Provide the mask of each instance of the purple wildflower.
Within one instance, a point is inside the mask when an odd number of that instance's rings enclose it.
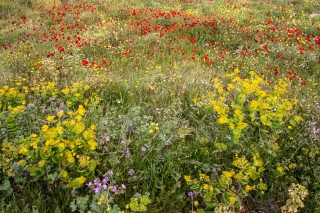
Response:
[[[103,178],[102,181],[103,184],[107,184],[108,178],[107,176]]]
[[[132,153],[128,152],[125,157],[128,158],[132,155],[130,154]]]
[[[107,173],[108,175],[113,176],[113,174],[114,174],[112,170],[109,170]]]
[[[100,191],[100,189],[101,188],[98,187],[94,188],[94,192],[97,193],[101,192]]]
[[[97,177],[94,181],[94,184],[97,185],[100,183],[100,179],[98,178]]]
[[[116,186],[112,186],[111,189],[112,192],[116,192],[117,191],[117,187]]]

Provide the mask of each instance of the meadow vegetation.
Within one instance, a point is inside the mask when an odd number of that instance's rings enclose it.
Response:
[[[320,213],[320,87],[320,3],[316,0],[129,0],[80,0],[2,0],[0,7],[0,212],[44,212],[116,213],[143,212],[212,212],[216,213],[273,212],[289,213],[293,212]]]

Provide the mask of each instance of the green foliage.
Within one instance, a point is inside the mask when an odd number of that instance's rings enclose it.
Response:
[[[0,177],[1,212],[108,212],[113,213],[136,212],[287,212],[319,212],[320,169],[319,76],[319,49],[320,45],[318,1],[216,0],[169,1],[165,0],[124,1],[26,0],[5,0],[0,3]]]
[[[138,194],[140,195],[136,195],[130,199],[130,203],[128,204],[132,212],[143,212],[147,211],[147,205],[152,202],[151,201],[147,195],[142,195]]]
[[[9,179],[7,175],[1,171],[0,172],[0,196],[1,194],[0,206],[3,206],[5,201],[8,197],[10,197],[13,192],[13,188],[12,187]],[[0,168],[1,170],[1,166]]]

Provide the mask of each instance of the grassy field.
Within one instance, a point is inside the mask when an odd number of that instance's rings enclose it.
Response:
[[[65,0],[1,0],[0,8],[0,212],[35,213],[51,212],[56,213],[78,212],[83,213],[175,212],[242,213],[304,212],[320,213],[320,87],[320,3],[315,0],[94,0],[87,1]]]

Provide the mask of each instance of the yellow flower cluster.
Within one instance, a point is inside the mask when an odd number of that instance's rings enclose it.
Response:
[[[30,88],[30,90],[34,92],[35,94],[40,93],[42,95],[43,95],[48,98],[51,97],[57,97],[58,92],[57,90],[57,86],[55,82],[41,82],[41,83],[36,85],[36,86]]]
[[[158,125],[158,123],[152,122],[151,122],[150,126],[151,124],[151,128],[149,129],[149,133],[153,133],[154,131],[158,131],[160,129]]]
[[[16,115],[20,112],[23,112],[26,102],[25,100],[26,94],[25,92],[19,92],[18,88],[14,87],[4,86],[1,88],[0,89],[0,112],[8,110],[11,111],[11,116],[15,116]]]
[[[90,128],[86,128],[85,124],[81,121],[86,111],[81,104],[76,112],[69,111],[64,117],[47,116],[48,124],[42,126],[42,130],[40,135],[32,134],[28,137],[20,140],[14,156],[20,158],[19,165],[23,166],[29,172],[31,176],[40,176],[45,169],[51,169],[53,173],[58,171],[62,181],[67,183],[67,187],[80,187],[85,181],[87,176],[93,173],[98,161],[93,158],[98,144],[96,141],[96,136],[94,132],[96,127],[92,125]],[[4,146],[4,151],[8,149]]]
[[[260,153],[256,151],[254,151],[252,155],[253,161],[254,162],[250,162],[244,157],[239,158],[237,154],[236,157],[232,164],[240,170],[234,175],[234,177],[237,181],[242,183],[247,184],[249,183],[249,178],[254,181],[254,180],[258,179],[260,175],[265,169],[264,169],[262,160],[260,156]]]
[[[67,103],[68,106],[70,106],[74,103],[78,103],[76,102],[82,103],[83,101],[88,102],[88,100],[84,98],[84,93],[90,89],[90,86],[86,84],[82,81],[78,82],[75,82],[71,87],[67,86],[65,86],[65,88],[61,90],[62,94],[65,96]]]
[[[219,179],[211,178],[207,175],[203,174],[199,174],[199,179],[193,179],[188,175],[183,177],[188,185],[202,196],[207,205],[214,206],[218,206],[220,201],[226,206],[232,208],[241,202],[241,198],[248,196],[248,193],[253,190],[259,190],[263,194],[267,189],[267,185],[260,180],[259,182],[256,181],[264,170],[263,163],[259,152],[253,150],[252,158],[252,162],[248,161],[245,157],[239,157],[237,153],[234,160],[232,164],[235,168],[229,170],[223,171]],[[243,189],[239,191],[235,189],[235,182],[239,183],[239,186]],[[217,195],[222,195],[223,199],[219,201],[217,199]]]
[[[215,78],[213,81],[213,92],[209,92],[206,97],[199,101],[196,99],[197,104],[213,110],[217,114],[218,118],[217,122],[223,125],[227,125],[232,133],[234,143],[238,143],[241,136],[242,130],[246,129],[249,125],[265,126],[278,128],[284,124],[284,118],[289,117],[294,104],[298,103],[296,99],[292,100],[286,99],[285,96],[287,91],[286,89],[288,85],[284,80],[280,79],[276,82],[274,86],[270,87],[266,81],[265,81],[254,72],[250,71],[250,77],[243,79],[236,74],[240,71],[237,68],[234,73],[228,74],[226,75],[226,79],[222,80]],[[295,116],[294,122],[302,121],[300,116]],[[230,82],[230,83],[223,82],[225,81]]]

